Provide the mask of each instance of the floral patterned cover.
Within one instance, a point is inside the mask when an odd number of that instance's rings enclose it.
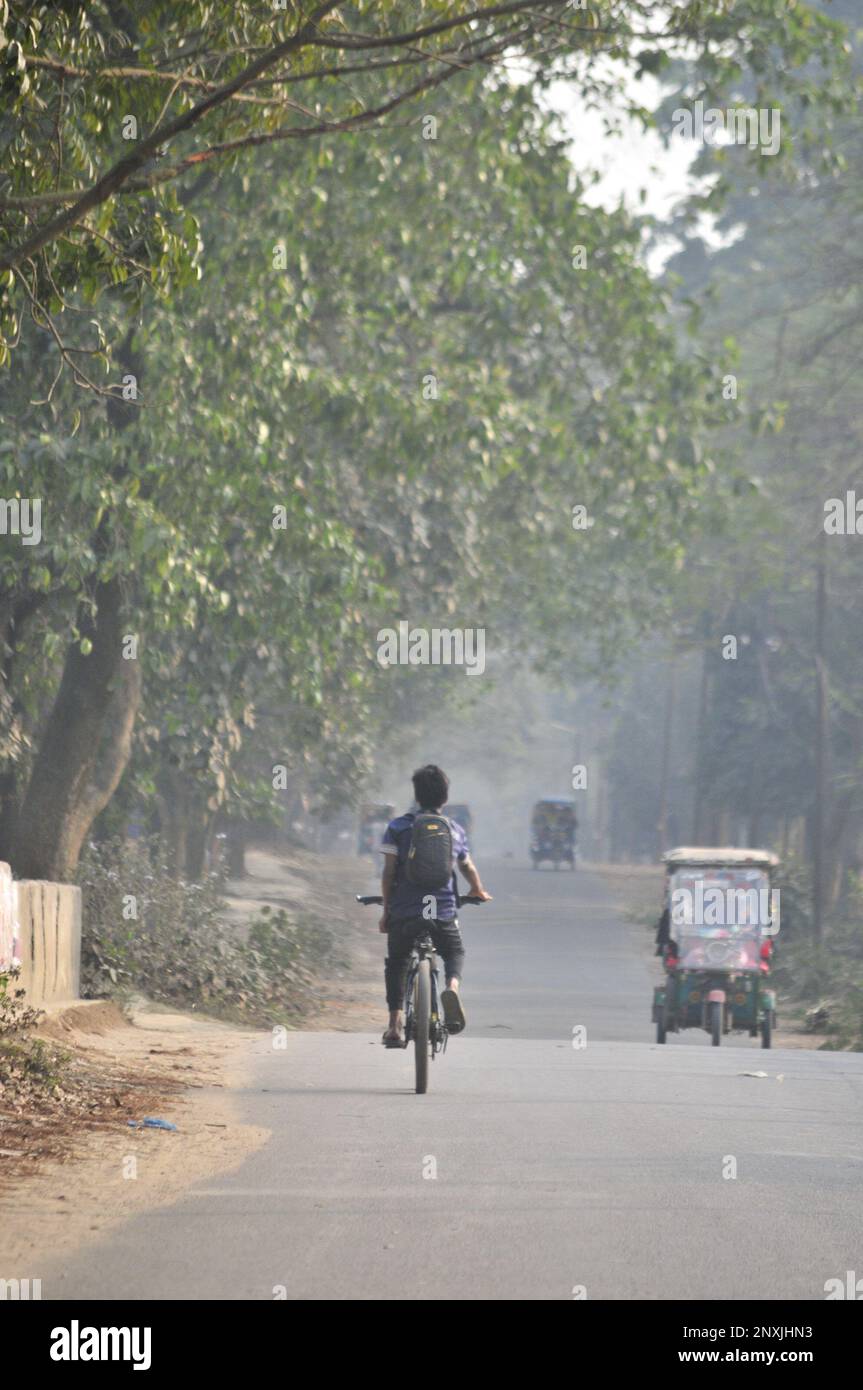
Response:
[[[15,890],[10,869],[6,863],[0,863],[0,970],[7,970],[19,962],[19,948]]]

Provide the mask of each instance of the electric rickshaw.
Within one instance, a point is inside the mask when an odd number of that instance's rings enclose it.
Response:
[[[658,1043],[664,1044],[668,1033],[698,1027],[709,1033],[713,1046],[719,1046],[723,1035],[735,1031],[761,1037],[761,1047],[769,1049],[775,1024],[775,994],[769,979],[770,959],[779,923],[778,897],[771,886],[771,874],[780,863],[776,855],[764,849],[679,847],[665,854],[667,900],[657,931],[658,954],[664,956],[665,981],[654,989],[652,1017]]]
[[[570,870],[575,870],[575,836],[577,823],[574,800],[552,798],[538,801],[532,810],[530,852],[533,869],[537,869],[542,862],[551,862],[556,871],[562,863],[568,863]]]
[[[383,834],[389,821],[393,819],[395,812],[394,805],[386,803],[366,803],[360,806],[357,855],[374,855],[381,845]]]

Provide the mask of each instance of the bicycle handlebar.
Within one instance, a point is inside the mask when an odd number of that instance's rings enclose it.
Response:
[[[356,895],[356,901],[363,905],[382,905],[384,899],[379,895]],[[459,907],[466,904],[475,905],[480,905],[486,900],[474,895],[472,896],[457,896],[456,901]]]

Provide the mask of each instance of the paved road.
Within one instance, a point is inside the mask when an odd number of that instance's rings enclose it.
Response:
[[[260,1041],[241,1100],[245,1120],[272,1129],[272,1140],[235,1173],[193,1191],[172,1207],[134,1220],[42,1281],[46,1297],[181,1299],[271,1299],[280,1285],[291,1299],[570,1299],[582,1288],[589,1298],[823,1299],[825,1281],[863,1268],[863,1055],[754,1049],[745,1038],[716,1050],[692,1032],[655,1046],[649,1019],[650,984],[655,972],[645,932],[622,921],[599,878],[586,872],[536,874],[509,865],[489,874],[497,902],[467,914],[470,1028],[433,1067],[432,1089],[425,1098],[413,1095],[410,1055],[383,1051],[375,1035],[293,1034],[285,1052]],[[587,1027],[587,1047],[571,1047],[574,1025]],[[767,1070],[762,1080],[741,1073]]]

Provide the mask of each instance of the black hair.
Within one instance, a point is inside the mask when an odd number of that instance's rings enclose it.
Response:
[[[415,798],[421,810],[438,810],[447,802],[449,793],[449,779],[442,769],[435,765],[428,764],[414,772],[412,778]]]

